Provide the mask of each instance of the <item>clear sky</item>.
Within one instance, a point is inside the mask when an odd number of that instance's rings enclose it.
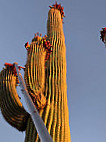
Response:
[[[100,35],[99,30],[100,32],[101,28],[106,26],[106,0],[58,0],[58,2],[64,5],[66,18],[64,20],[64,30],[66,42],[67,57],[67,87],[68,97],[69,115],[71,132],[72,142],[106,142],[106,50],[104,44],[99,40]],[[9,63],[17,62],[21,65],[24,66],[26,62],[26,51],[24,47],[24,43],[28,41],[30,42],[36,32],[41,32],[43,35],[46,34],[46,26],[49,7],[48,6],[53,4],[56,1],[44,0],[0,0],[0,70],[2,70],[4,62],[11,62]],[[13,128],[6,122],[5,122],[0,112],[0,142],[5,142],[9,141],[12,142],[24,142],[24,133],[19,132],[14,128]]]

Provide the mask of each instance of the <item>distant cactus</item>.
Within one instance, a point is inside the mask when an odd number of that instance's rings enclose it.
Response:
[[[49,132],[52,137],[54,142],[70,142],[71,140],[70,136],[69,119],[67,101],[67,96],[66,73],[66,54],[65,39],[64,37],[61,13],[59,9],[52,7],[51,8],[48,14],[47,27],[47,37],[41,37],[37,38],[35,37],[30,45],[27,49],[27,59],[24,77],[29,94],[30,95],[44,122]],[[17,81],[17,76],[15,76],[11,68],[7,66],[1,71],[0,76],[0,105],[2,113],[5,119],[14,127],[21,131],[26,131],[25,142],[39,142],[40,140],[35,127],[30,116],[24,109],[19,99],[18,95],[16,91]]]
[[[101,29],[103,30],[101,31],[100,32],[101,36],[100,34],[100,38],[104,43],[106,48],[106,27]]]

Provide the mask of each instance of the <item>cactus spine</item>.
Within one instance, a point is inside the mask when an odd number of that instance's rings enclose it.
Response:
[[[47,29],[47,37],[53,46],[52,48],[52,52],[50,55],[49,59],[45,62],[46,52],[44,48],[43,49],[43,44],[40,43],[40,41],[32,41],[32,42],[29,49],[28,50],[27,59],[24,78],[25,78],[26,85],[29,93],[42,118],[48,130],[48,131],[52,137],[54,142],[70,142],[71,140],[70,136],[69,119],[68,113],[67,98],[66,74],[66,54],[65,41],[61,16],[59,9],[51,8],[48,14]],[[21,127],[26,131],[25,142],[39,142],[40,140],[31,118],[27,112],[24,109],[18,98],[14,97],[15,95],[18,96],[15,92],[16,92],[15,87],[13,91],[12,89],[14,88],[9,89],[12,91],[7,90],[7,87],[3,80],[6,73],[1,74],[4,72],[9,70],[4,69],[1,73],[0,76],[2,81],[0,85],[0,93],[1,91],[0,102],[1,100],[0,106],[3,114],[6,120],[13,126],[17,128],[18,127],[14,125],[14,120],[15,120],[16,123],[18,120],[16,114],[20,113],[21,113],[21,117],[19,116],[20,121],[19,122],[20,127]],[[10,111],[12,111],[12,117],[15,119],[11,119],[11,114],[6,113]],[[8,96],[7,97],[5,93],[7,93],[10,92],[10,95]],[[17,105],[14,107],[16,101]],[[14,102],[11,103],[10,100]],[[13,110],[12,107],[13,107],[15,108]],[[25,127],[22,125],[25,124]],[[7,73],[8,77],[9,73]],[[19,112],[15,113],[15,111]]]

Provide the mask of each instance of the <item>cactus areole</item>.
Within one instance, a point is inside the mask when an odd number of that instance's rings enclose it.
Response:
[[[69,117],[67,99],[67,94],[66,71],[66,54],[65,39],[63,29],[63,22],[62,20],[64,16],[63,9],[60,4],[55,3],[52,7],[51,5],[48,13],[47,28],[47,35],[43,36],[37,32],[29,45],[29,41],[24,45],[27,50],[27,58],[25,68],[20,66],[16,67],[19,69],[23,68],[24,72],[24,76],[25,86],[27,90],[34,107],[36,108],[48,131],[54,142],[71,142],[69,123]],[[5,67],[0,73],[0,106],[1,112],[5,120],[12,126],[20,131],[25,131],[25,142],[38,142],[42,141],[39,136],[37,129],[34,124],[33,119],[29,113],[25,110],[20,100],[20,98],[16,90],[17,84],[19,81],[17,75],[16,69],[14,68],[14,64],[5,63]],[[23,88],[22,91],[23,93]]]

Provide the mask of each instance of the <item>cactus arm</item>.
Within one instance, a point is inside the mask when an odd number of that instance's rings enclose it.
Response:
[[[41,45],[39,41],[32,41],[31,45],[30,46],[30,50],[28,50],[26,66],[24,78],[25,78],[25,81],[28,92],[32,99],[35,105],[35,106],[38,110],[41,117],[42,117],[43,111],[45,110],[44,107],[46,107],[47,101],[45,94],[45,63],[46,51],[44,49],[42,43]],[[26,132],[25,142],[32,141],[32,142],[36,142],[40,141],[38,134],[35,127],[34,126],[32,119],[29,118],[27,125]]]
[[[30,51],[27,52],[29,52],[26,65],[25,74],[24,76],[26,84],[29,94],[32,98],[33,101],[35,105],[38,109],[43,108],[46,104],[46,99],[44,95],[44,88],[45,74],[45,70],[44,72],[45,66],[45,59],[46,53],[43,47],[41,46],[43,45],[38,45],[41,43],[36,42],[32,42],[32,44],[30,46]]]
[[[24,131],[26,128],[27,120],[29,116],[29,115],[24,109],[21,103],[18,95],[16,89],[16,76],[14,76],[14,75],[10,68],[6,68],[2,70],[0,74],[0,94],[1,106],[0,104],[2,114],[6,121],[11,124],[11,126],[15,127],[16,128],[20,131]]]

